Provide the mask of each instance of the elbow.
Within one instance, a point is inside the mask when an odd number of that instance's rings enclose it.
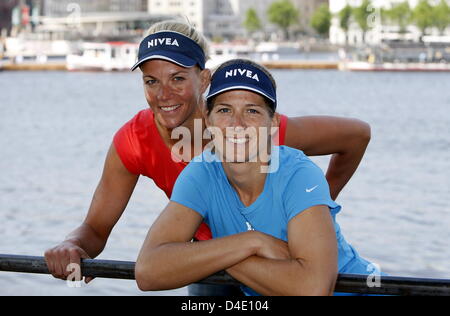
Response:
[[[372,132],[370,124],[369,124],[366,122],[360,121],[360,128],[359,137],[362,143],[366,145],[366,146],[370,143],[372,136]]]
[[[164,290],[158,280],[161,280],[156,269],[153,268],[152,265],[147,262],[142,262],[142,260],[138,260],[135,267],[135,278],[137,285],[140,290],[144,292]]]
[[[353,128],[351,130],[351,134],[347,134],[347,141],[345,147],[341,153],[342,154],[349,154],[351,155],[356,154],[360,155],[365,152],[370,142],[372,137],[372,133],[371,126],[367,123],[363,121],[359,120],[354,120]]]
[[[144,264],[143,264],[139,262],[136,263],[135,272],[135,278],[137,285],[139,289],[140,290],[144,292],[152,290],[151,286],[152,282],[151,277],[149,273],[147,273],[147,269],[146,269]]]
[[[323,280],[318,280],[312,284],[306,287],[304,286],[300,286],[294,289],[294,292],[289,295],[291,296],[300,296],[313,297],[332,296],[334,292],[335,287],[335,283],[336,281],[325,280],[321,279]]]
[[[322,272],[321,277],[317,278],[319,279],[318,286],[313,288],[312,291],[312,295],[315,296],[333,296],[335,291],[337,281],[338,277],[338,273],[337,269],[335,270],[331,270],[327,273],[323,273]]]
[[[332,296],[334,293],[337,280],[338,276],[338,270],[337,265],[330,265],[326,267],[319,269],[310,268],[308,272],[308,277],[305,279],[301,278],[295,282],[294,292],[293,296]],[[302,262],[298,261],[300,264]]]
[[[324,282],[323,284],[318,284],[307,291],[305,296],[315,296],[317,297],[332,296],[334,292],[335,283]]]
[[[356,119],[352,119],[350,128],[349,126],[344,134],[343,139],[345,138],[345,142],[341,142],[341,148],[335,153],[341,155],[349,155],[351,156],[356,155],[361,156],[366,150],[372,138],[372,130],[370,124],[366,122]]]

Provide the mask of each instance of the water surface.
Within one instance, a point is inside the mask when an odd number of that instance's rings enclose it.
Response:
[[[384,271],[399,276],[450,278],[450,201],[450,128],[450,103],[449,74],[395,73],[351,73],[332,71],[274,71],[279,86],[280,112],[292,116],[315,115],[333,115],[358,118],[371,123],[373,136],[371,144],[359,170],[338,200],[344,209],[338,219],[348,241],[354,245],[363,256],[379,264]],[[42,255],[46,249],[55,245],[80,224],[86,214],[93,193],[100,177],[105,157],[115,132],[146,105],[140,77],[138,73],[12,73],[2,72],[0,76],[0,220],[0,253],[27,255]],[[124,215],[115,229],[101,258],[134,261],[150,226],[168,201],[150,180],[142,178]],[[48,277],[0,273],[0,295],[127,295],[140,294],[133,281],[95,280],[92,285],[78,289],[68,288],[65,283]],[[325,172],[329,157],[314,158]],[[186,294],[186,289],[153,294],[171,295]]]

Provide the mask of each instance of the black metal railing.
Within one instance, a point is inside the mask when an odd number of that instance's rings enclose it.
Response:
[[[413,296],[450,296],[450,280],[436,279],[427,279],[396,277],[387,277],[383,276],[374,281],[372,276],[354,275],[339,275],[336,287],[336,292],[361,294],[366,295],[390,295]],[[136,263],[132,262],[111,261],[103,260],[83,260],[81,266],[82,275],[89,277],[131,280],[135,279],[134,271]],[[49,273],[44,257],[39,257],[4,255],[0,255],[0,271],[9,272],[39,274],[49,274]],[[240,285],[240,283],[223,271],[197,283],[203,284]]]

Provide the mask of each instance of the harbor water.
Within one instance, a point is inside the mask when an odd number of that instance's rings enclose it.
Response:
[[[337,219],[347,239],[363,256],[378,264],[383,271],[392,275],[432,278],[450,278],[450,198],[450,73],[355,73],[332,71],[274,71],[279,86],[280,112],[289,116],[332,115],[362,119],[372,125],[372,142],[357,173],[337,200],[344,207]],[[0,79],[0,253],[9,254],[42,256],[45,250],[56,245],[83,220],[101,174],[106,153],[117,130],[140,110],[146,108],[140,73],[2,72]],[[114,230],[101,259],[134,261],[150,226],[168,201],[149,179],[141,178],[127,210]],[[73,288],[49,276],[38,276],[0,272],[0,295],[128,295],[141,294],[133,281],[95,280],[88,286]],[[145,295],[186,295],[187,289],[150,294]],[[330,157],[313,158],[325,171]]]

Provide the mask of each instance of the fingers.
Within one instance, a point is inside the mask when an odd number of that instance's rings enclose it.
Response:
[[[92,277],[86,277],[85,279],[85,283],[88,284],[94,280],[94,278]]]
[[[45,258],[49,271],[52,275],[54,277],[58,279],[65,280],[70,276],[72,280],[74,275],[76,280],[81,281],[82,276],[81,273],[81,259],[89,259],[89,255],[82,249],[75,245],[68,243],[64,243],[56,247],[45,252]]]
[[[78,249],[78,253],[81,259],[91,259],[91,258],[83,249],[79,248]],[[96,278],[90,277],[85,277],[84,280],[86,284],[88,284],[94,280]]]
[[[69,259],[68,264],[65,269],[65,276],[66,280],[70,275],[70,281],[80,281],[81,279],[81,257],[79,252],[77,248],[73,248],[69,250],[68,251]],[[73,274],[74,272],[75,274],[74,276]],[[77,273],[80,275],[76,275]]]
[[[50,249],[45,252],[45,260],[49,271],[53,276],[53,277],[57,278],[57,276],[55,272],[56,271],[55,266],[54,260],[53,259],[53,255]]]
[[[54,248],[49,250],[45,253],[45,257],[49,271],[53,276],[54,277],[58,279],[65,279],[65,270],[62,266],[68,261],[58,248]]]

